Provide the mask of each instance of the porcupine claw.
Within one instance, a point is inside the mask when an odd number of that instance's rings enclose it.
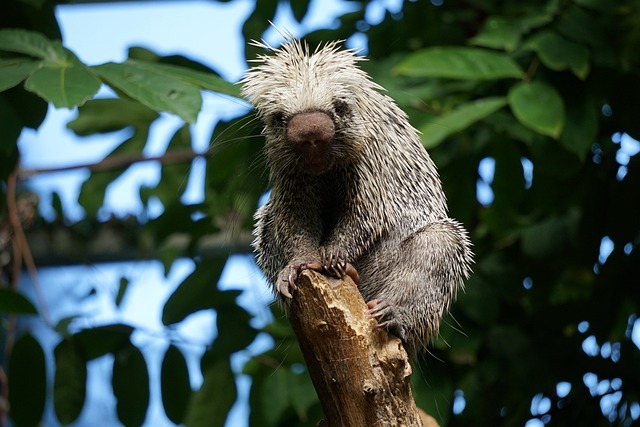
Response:
[[[408,339],[408,335],[405,327],[398,317],[397,310],[385,300],[379,299],[375,299],[367,302],[368,312],[367,310],[368,317],[374,319],[378,322],[376,326],[378,328],[384,328],[390,333],[401,339],[403,343],[406,343]]]
[[[357,286],[359,283],[359,274],[353,265],[347,261],[348,255],[346,251],[341,249],[335,250],[330,250],[325,247],[320,247],[320,256],[323,270],[327,273],[338,278],[343,278],[349,276]]]
[[[278,275],[276,286],[276,290],[285,297],[292,298],[291,290],[297,289],[296,280],[297,282],[298,277],[303,270],[310,269],[318,272],[322,271],[322,265],[318,262],[293,262],[286,266]]]

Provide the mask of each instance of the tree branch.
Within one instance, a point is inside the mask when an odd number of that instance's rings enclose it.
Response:
[[[159,156],[147,157],[141,154],[137,154],[124,156],[109,156],[98,162],[74,165],[52,168],[42,168],[24,169],[20,171],[19,176],[21,180],[27,179],[39,174],[61,172],[82,169],[88,169],[92,172],[119,170],[130,166],[136,163],[152,161],[157,161],[164,165],[169,164],[189,162],[199,157],[208,158],[210,155],[210,150],[203,153],[197,153],[190,149],[180,149],[168,151]]]
[[[368,318],[366,305],[355,284],[348,277],[343,280],[326,277],[314,271],[307,270],[302,273],[290,307],[291,313],[290,319],[299,342],[314,385],[326,417],[325,425],[330,427],[419,426],[423,425],[410,388],[410,376],[412,371],[407,354],[399,339],[376,327],[376,322]]]

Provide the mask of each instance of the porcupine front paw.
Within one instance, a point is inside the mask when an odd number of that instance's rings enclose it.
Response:
[[[324,246],[320,248],[320,257],[323,271],[335,277],[340,278],[347,276],[351,278],[357,286],[359,283],[359,274],[353,265],[347,261],[348,259],[348,254],[346,250],[340,249],[331,249]]]
[[[275,286],[278,293],[288,298],[292,298],[291,290],[295,290],[297,287],[296,282],[301,272],[307,269],[309,269],[321,272],[323,268],[321,263],[317,262],[310,262],[294,261],[279,272]]]
[[[385,328],[387,331],[401,339],[403,343],[407,344],[409,337],[407,329],[399,317],[398,310],[391,305],[386,300],[380,299],[375,299],[367,302],[368,311],[367,313],[369,317],[374,319],[378,322],[377,327],[380,328]]]

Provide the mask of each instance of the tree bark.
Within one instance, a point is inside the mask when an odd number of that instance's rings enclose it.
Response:
[[[415,427],[423,425],[410,388],[410,376],[412,371],[407,354],[399,339],[376,327],[376,321],[367,317],[367,307],[355,284],[349,277],[341,280],[325,276],[308,269],[301,274],[290,308],[290,319],[299,342],[315,388],[324,411],[326,427],[345,427],[400,426]]]

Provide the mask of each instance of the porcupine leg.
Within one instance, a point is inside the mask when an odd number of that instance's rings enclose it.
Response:
[[[384,328],[401,339],[409,351],[415,351],[437,335],[441,319],[446,313],[458,290],[462,285],[462,280],[468,275],[471,258],[468,239],[465,232],[459,224],[448,219],[426,225],[396,245],[388,244],[380,246],[378,253],[366,260],[373,274],[363,278],[360,288],[369,308],[369,316],[378,321],[378,326]],[[363,266],[361,270],[366,271],[367,267]],[[370,263],[377,263],[376,268]]]

